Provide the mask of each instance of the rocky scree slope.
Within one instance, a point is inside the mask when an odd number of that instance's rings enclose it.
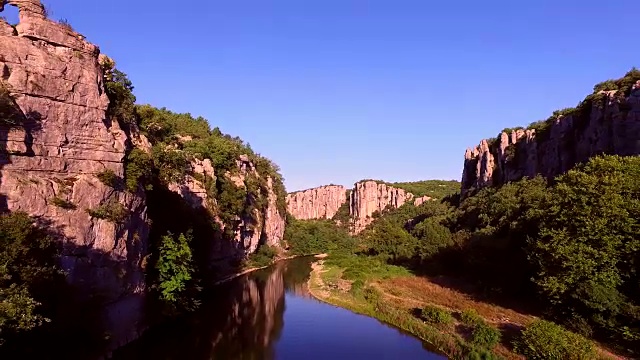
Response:
[[[557,111],[548,119],[533,123],[526,128],[504,129],[497,138],[482,140],[478,146],[466,150],[462,178],[462,194],[466,195],[487,186],[497,186],[526,177],[531,178],[539,174],[549,179],[566,172],[579,163],[583,163],[591,157],[601,154],[615,154],[623,156],[640,154],[640,71],[633,69],[620,79],[606,81],[595,86],[593,93],[588,96],[576,107]]]

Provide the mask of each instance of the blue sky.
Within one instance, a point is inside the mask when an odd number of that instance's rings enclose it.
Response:
[[[595,1],[589,0],[485,1],[370,0],[305,0],[149,1],[110,2],[79,0],[48,0],[54,19],[64,18],[117,62],[118,67],[131,77],[139,102],[206,117],[212,125],[247,140],[255,150],[279,163],[289,191],[331,183],[349,185],[362,178],[377,178],[389,181],[460,178],[465,149],[507,127],[527,124],[546,117],[555,109],[572,106],[589,93],[596,82],[621,76],[633,66],[640,66],[639,28],[637,19],[640,3],[636,0]]]

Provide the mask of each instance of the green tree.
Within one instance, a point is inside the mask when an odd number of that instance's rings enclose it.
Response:
[[[367,229],[367,233],[363,235],[369,246],[372,253],[382,255],[389,255],[394,262],[403,259],[407,259],[413,256],[415,252],[416,240],[403,228],[398,226],[382,217],[374,228]]]
[[[18,333],[33,329],[48,321],[47,317],[51,310],[49,304],[42,304],[50,300],[57,284],[64,282],[63,273],[57,266],[58,248],[52,239],[45,230],[34,225],[33,221],[26,213],[17,212],[0,215],[0,342]]]
[[[163,237],[159,249],[159,257],[156,264],[156,268],[158,272],[158,287],[160,294],[160,299],[169,307],[170,311],[192,310],[198,305],[194,301],[195,299],[188,293],[195,288],[193,275],[195,271],[192,258],[192,252],[189,244],[192,239],[191,233],[181,234],[176,237],[169,233]]]
[[[640,341],[640,317],[637,285],[640,281],[637,270],[640,253],[640,175],[640,157],[605,156],[591,159],[587,164],[578,167],[559,177],[550,197],[540,225],[540,239],[530,242],[530,256],[532,261],[539,266],[535,281],[544,295],[566,315],[576,314],[591,320],[592,325],[617,333],[627,341]]]

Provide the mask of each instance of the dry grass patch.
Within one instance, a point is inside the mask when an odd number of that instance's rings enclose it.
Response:
[[[519,325],[526,325],[536,318],[535,317],[517,312],[517,311],[492,304],[474,300],[471,296],[460,292],[437,284],[431,281],[427,278],[417,277],[401,277],[397,278],[379,281],[379,286],[387,293],[394,293],[398,299],[408,301],[408,306],[412,306],[416,303],[432,304],[442,306],[455,311],[461,311],[467,309],[475,309],[482,318],[491,323],[498,324],[505,323]]]

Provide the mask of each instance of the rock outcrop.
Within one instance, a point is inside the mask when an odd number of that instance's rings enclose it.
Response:
[[[370,180],[356,183],[354,188],[350,195],[349,203],[350,207],[350,215],[352,219],[352,231],[357,234],[373,221],[372,215],[377,212],[380,213],[387,209],[398,208],[413,199],[414,195],[402,189],[393,187],[384,183]]]
[[[259,245],[279,246],[284,234],[285,224],[285,218],[277,206],[278,199],[274,189],[273,179],[267,175],[258,173],[255,166],[246,155],[241,155],[236,161],[236,170],[232,172],[227,171],[216,176],[223,176],[236,187],[245,191],[249,190],[250,183],[264,181],[265,187],[258,189],[257,197],[262,197],[265,206],[256,206],[260,199],[248,195],[244,205],[251,208],[250,212],[236,217],[232,224],[225,223],[218,214],[220,210],[216,199],[208,195],[208,187],[216,181],[215,170],[209,159],[200,160],[194,159],[190,165],[190,170],[180,182],[169,183],[168,189],[177,193],[194,209],[202,207],[208,210],[222,233],[229,227],[232,234],[231,239],[217,239],[218,246],[212,249],[211,259],[215,261],[228,258],[241,258],[256,251]]]
[[[348,190],[338,185],[328,185],[287,194],[287,210],[294,218],[302,220],[321,219],[332,219],[339,211],[342,206],[348,206],[351,233],[358,233],[373,221],[372,214],[389,209],[398,208],[414,198],[414,195],[402,189],[397,188],[382,182],[371,180],[365,180],[355,184],[353,190]],[[430,197],[423,197],[418,199],[419,204]]]
[[[547,120],[543,127],[513,130],[509,132],[502,132],[498,139],[482,140],[477,147],[466,150],[462,180],[462,195],[487,186],[498,185],[528,177],[533,177],[539,174],[550,179],[569,170],[578,163],[582,163],[599,154],[636,155],[640,154],[640,81],[636,80],[640,75],[630,73],[623,79],[635,81],[628,91],[622,90],[599,91],[588,97],[577,108],[570,111],[565,115],[558,115]]]
[[[428,201],[434,200],[432,197],[428,196],[424,196],[416,198],[415,198],[413,203],[415,206],[419,206],[424,203]]]
[[[142,310],[146,288],[141,261],[147,250],[148,225],[144,193],[133,194],[111,188],[98,180],[96,174],[110,169],[119,177],[123,176],[127,134],[107,118],[108,99],[104,92],[102,72],[98,64],[99,49],[69,27],[46,19],[42,5],[36,0],[9,0],[8,4],[20,7],[20,23],[14,28],[0,18],[0,95],[3,99],[4,114],[0,128],[0,211],[24,211],[48,226],[64,244],[62,265],[69,274],[69,283],[79,286],[92,285],[92,290],[105,295],[104,316],[115,346],[136,337],[142,325]],[[90,216],[87,211],[107,204],[118,204],[129,211],[125,219],[118,223]]]
[[[290,214],[297,219],[305,220],[314,219],[331,219],[337,213],[339,209],[347,200],[347,191],[345,187],[338,185],[328,185],[296,192],[288,194],[286,199],[287,203],[287,209]]]

